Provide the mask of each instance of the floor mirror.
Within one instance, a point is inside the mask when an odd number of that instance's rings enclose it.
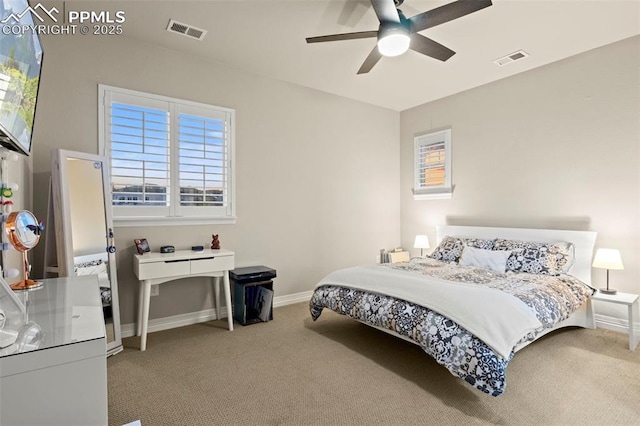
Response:
[[[106,157],[92,154],[58,149],[52,152],[52,171],[50,208],[53,212],[49,216],[53,219],[55,230],[56,273],[59,277],[94,274],[98,276],[105,320],[107,343],[107,354],[112,355],[122,350],[122,345],[118,298],[117,275],[110,191],[109,169]]]

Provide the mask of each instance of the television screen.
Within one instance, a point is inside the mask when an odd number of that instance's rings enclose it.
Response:
[[[37,31],[33,31],[34,23],[27,0],[2,0],[2,10],[0,10],[0,83],[0,145],[28,156],[31,150],[32,133],[42,60],[42,50]]]

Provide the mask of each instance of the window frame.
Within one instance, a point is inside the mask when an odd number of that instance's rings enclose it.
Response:
[[[110,112],[110,104],[114,95],[114,102],[127,103],[120,100],[129,97],[137,102],[130,104],[137,106],[145,105],[166,106],[166,111],[169,115],[169,154],[168,159],[170,171],[169,186],[171,194],[170,206],[162,207],[145,206],[113,207],[113,220],[115,226],[161,226],[184,225],[223,224],[236,223],[235,156],[235,110],[217,106],[111,86],[98,84],[98,147],[100,155],[106,156],[111,172],[110,137],[110,120],[107,116]],[[212,114],[208,116],[204,114],[201,116],[209,118],[222,113],[228,121],[226,172],[227,205],[202,207],[188,206],[181,206],[179,200],[180,179],[179,174],[180,155],[178,147],[178,126],[174,125],[180,114],[184,111],[194,112],[207,110]],[[109,186],[112,191],[111,182]]]
[[[451,199],[453,190],[452,183],[452,167],[451,128],[448,128],[430,132],[418,134],[414,136],[414,185],[412,190],[414,199],[415,200]],[[420,163],[420,147],[444,143],[444,147],[445,159],[444,164],[445,180],[443,185],[435,185],[427,187],[421,184],[420,179],[421,164]]]

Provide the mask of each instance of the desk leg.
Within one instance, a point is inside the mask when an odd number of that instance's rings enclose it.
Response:
[[[636,342],[634,330],[634,314],[633,316],[634,311],[634,307],[635,303],[633,303],[628,305],[628,314],[629,322],[628,326],[629,334],[629,348],[632,352],[634,350],[637,344]]]
[[[142,309],[140,310],[141,322],[141,331],[140,350],[145,352],[146,348],[147,335],[148,327],[149,307],[150,303],[150,290],[151,286],[150,281],[146,280],[141,283],[143,293],[141,298],[142,302]]]
[[[144,283],[143,281],[139,281],[138,311],[137,312],[137,325],[136,336],[141,336],[142,329],[142,325],[144,297]]]
[[[214,287],[213,288],[214,292],[216,319],[217,320],[221,318],[220,296],[220,278],[218,277],[214,277],[213,279],[213,283]]]
[[[231,293],[230,282],[229,278],[228,271],[223,271],[223,283],[225,295],[225,300],[227,309],[228,323],[228,327],[229,331],[233,331],[233,317],[231,299]]]

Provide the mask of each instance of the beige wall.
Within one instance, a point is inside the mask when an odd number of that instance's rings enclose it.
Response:
[[[121,37],[43,37],[44,65],[37,111],[33,161],[34,175],[34,206],[46,213],[46,185],[50,171],[50,151],[55,147],[97,154],[97,87],[100,83],[232,108],[237,112],[236,149],[237,225],[115,228],[122,324],[134,323],[137,304],[137,282],[132,270],[133,238],[145,237],[156,251],[161,245],[174,244],[178,249],[210,243],[212,233],[219,233],[222,247],[236,251],[236,266],[263,264],[277,269],[276,297],[309,291],[326,274],[336,268],[372,262],[380,248],[397,246],[400,234],[399,169],[399,113],[278,81]],[[204,279],[194,279],[195,283],[179,282],[164,284],[151,304],[150,319],[198,311],[212,306]]]
[[[476,225],[591,230],[598,231],[596,247],[611,247],[621,250],[625,271],[611,271],[611,285],[622,291],[640,293],[640,37],[635,37],[487,85],[401,112],[401,165],[402,245],[410,246],[416,233],[427,233],[435,242],[435,226],[441,224]],[[411,193],[413,172],[413,136],[418,133],[443,127],[452,127],[453,175],[454,191],[452,200],[414,201]],[[624,311],[598,306],[596,311],[626,318]],[[604,285],[605,271],[593,269],[594,284]]]

